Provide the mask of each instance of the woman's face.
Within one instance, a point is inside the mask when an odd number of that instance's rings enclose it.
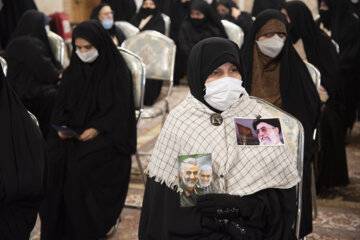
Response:
[[[82,38],[78,37],[79,38],[75,38],[75,45],[78,51],[82,53],[87,52],[95,48],[91,43],[86,40]]]
[[[155,9],[156,7],[156,6],[152,0],[145,0],[143,3],[142,8],[146,8]]]
[[[111,8],[109,7],[111,6],[106,6],[102,7],[100,11],[99,10],[99,14],[98,17],[100,21],[104,20],[105,19],[113,19],[113,12]]]
[[[222,78],[229,77],[235,78],[241,80],[242,78],[241,74],[240,73],[235,65],[229,62],[227,62],[221,65],[212,72],[207,78],[205,82],[205,83],[209,83],[217,80]]]
[[[319,10],[324,10],[325,11],[329,10],[329,9],[326,3],[324,2],[326,1],[321,1],[320,4]]]
[[[284,40],[286,40],[287,37],[285,33],[277,32],[271,32],[273,33],[268,33],[263,35],[258,38],[258,42],[259,41],[265,40],[272,37],[276,34],[281,38]]]
[[[204,19],[205,15],[201,12],[199,10],[193,9],[192,9],[190,14],[190,18],[195,19]]]
[[[286,9],[284,8],[282,8],[281,10],[281,14],[282,12],[286,18],[288,23],[291,23],[291,20]]]

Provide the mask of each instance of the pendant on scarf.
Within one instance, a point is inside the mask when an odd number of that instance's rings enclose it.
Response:
[[[223,123],[223,119],[221,115],[217,113],[215,113],[211,115],[210,120],[211,124],[215,126],[219,126]]]

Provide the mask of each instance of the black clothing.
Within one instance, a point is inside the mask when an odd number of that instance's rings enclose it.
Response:
[[[324,20],[324,12],[321,17],[324,22],[326,28],[328,28],[331,32],[331,38],[335,40],[339,44],[340,52],[340,63],[341,75],[344,79],[346,95],[346,125],[350,130],[355,122],[356,111],[359,106],[359,97],[357,91],[360,87],[360,60],[359,62],[360,54],[360,21],[354,14],[350,5],[350,1],[344,0],[324,0],[329,9],[326,13],[327,18]]]
[[[7,45],[11,38],[11,37],[15,30],[22,15],[28,10],[33,9],[37,9],[37,8],[33,0],[6,0],[4,1],[3,2],[3,6],[0,10],[0,30],[1,34],[0,37],[0,49],[5,49]]]
[[[255,18],[258,14],[267,9],[280,9],[281,5],[282,4],[286,1],[284,0],[255,0],[253,5],[252,12],[252,16],[255,16]]]
[[[220,240],[231,239],[264,239],[266,234],[268,239],[295,239],[292,227],[296,213],[295,188],[283,190],[277,189],[268,189],[242,197],[244,198],[221,194],[209,199],[211,203],[203,202],[195,207],[180,207],[180,194],[163,183],[157,182],[152,178],[148,178],[145,190],[139,228],[139,239],[178,239],[191,239],[195,240],[202,239]],[[187,73],[191,95],[214,111],[218,112],[204,101],[204,85],[207,78],[214,69],[227,62],[231,62],[242,72],[238,46],[234,42],[221,38],[209,38],[195,45],[190,55]],[[233,201],[240,210],[241,215],[235,216],[228,224],[214,220],[214,215],[208,216],[209,210],[216,211],[215,208],[233,208]],[[252,203],[250,208],[241,201],[236,198],[247,199]]]
[[[134,0],[103,0],[100,2],[110,5],[112,9],[114,12],[114,20],[117,21],[130,21],[130,20],[136,13],[136,5]]]
[[[115,24],[109,29],[104,29],[107,31],[111,38],[116,37],[118,44],[117,46],[121,46],[122,43],[126,38],[125,34],[123,33],[121,29],[119,29]],[[100,20],[98,17],[100,10],[105,6],[111,6],[108,4],[103,3],[96,5],[93,9],[90,18],[91,19]]]
[[[291,41],[289,36],[285,41],[282,51],[273,61],[280,61],[280,93],[282,101],[282,108],[300,120],[304,128],[305,136],[304,178],[303,189],[303,205],[301,229],[301,236],[304,236],[312,231],[312,217],[310,184],[311,172],[311,160],[314,152],[312,139],[313,131],[316,126],[319,115],[320,107],[320,100],[317,91],[306,66],[293,47]],[[250,32],[242,48],[242,57],[244,64],[245,73],[244,78],[244,85],[248,92],[251,92],[253,67],[253,49],[257,46],[255,41],[256,35],[259,31],[269,20],[274,19],[281,20],[287,27],[287,21],[280,11],[274,10],[266,10],[258,15]]]
[[[9,240],[24,240],[29,238],[36,221],[37,214],[44,188],[45,163],[46,159],[45,146],[40,130],[26,109],[8,84],[0,66],[0,123],[2,128],[0,136],[0,150],[1,154],[0,169],[0,239]]]
[[[148,11],[148,8],[145,9],[141,7],[138,14],[137,14],[132,18],[131,23],[136,26],[139,27],[141,20],[146,18],[150,15],[152,15],[151,19],[147,23],[144,27],[140,29],[140,31],[153,30],[165,34],[165,23],[161,15],[158,5],[157,1],[153,0],[153,1],[156,6],[155,10]],[[144,104],[148,106],[152,106],[156,101],[161,93],[162,81],[150,79],[146,79],[145,91],[144,100]]]
[[[202,215],[196,207],[180,207],[180,201],[179,194],[165,185],[157,182],[153,178],[148,178],[147,180],[139,226],[139,232],[138,236],[140,240],[161,239],[167,240],[169,239],[200,240],[198,239],[221,240],[265,239],[264,234],[267,234],[266,239],[280,240],[296,239],[291,227],[296,214],[295,201],[295,187],[287,190],[271,189],[264,190],[257,193],[240,198],[239,204],[241,216],[234,218],[230,224],[224,224],[216,221],[209,217]],[[249,203],[251,207],[242,205],[243,202]],[[240,229],[234,226],[234,224],[240,224]],[[215,203],[220,204],[225,200],[224,199]],[[213,209],[219,206],[214,204]]]
[[[310,11],[304,3],[300,1],[286,2],[284,6],[291,20],[290,34],[294,42],[301,38],[303,42],[308,61],[317,67],[321,74],[321,83],[328,93],[329,99],[325,105],[322,112],[319,123],[319,134],[320,140],[318,157],[315,162],[316,168],[315,174],[317,177],[317,194],[321,189],[333,186],[339,186],[349,184],[344,139],[345,122],[344,115],[344,110],[342,105],[344,97],[343,88],[340,77],[339,59],[335,47],[328,36],[316,26]]]
[[[178,44],[175,69],[175,79],[179,79],[184,76],[190,52],[193,46],[200,41],[207,38],[212,37],[220,37],[227,38],[225,31],[220,19],[210,5],[203,0],[192,0],[190,7],[190,11],[194,9],[199,11],[205,15],[204,19],[200,20],[197,24],[195,20],[199,19],[191,19],[189,15],[183,22],[180,28],[178,35]]]
[[[129,181],[131,164],[131,155],[136,149],[136,126],[132,83],[130,74],[125,62],[103,28],[98,21],[91,20],[79,24],[73,31],[73,52],[70,65],[64,73],[59,95],[53,112],[52,123],[70,127],[80,134],[86,129],[93,128],[99,131],[99,135],[91,140],[83,142],[76,139],[61,140],[56,134],[53,130],[48,139],[49,164],[48,191],[40,212],[42,224],[42,234],[41,239],[97,239],[105,236],[119,216],[124,205]],[[85,63],[77,56],[75,42],[78,37],[84,38],[96,48],[100,55],[91,63]]]
[[[229,10],[229,14],[222,19],[224,19],[228,20],[238,25],[244,32],[245,37],[246,35],[250,30],[253,23],[252,17],[249,13],[242,11],[241,12],[241,13],[236,20],[231,14],[232,10],[232,8],[237,8],[238,10],[238,6],[231,0],[220,0],[218,4],[216,5],[222,5],[228,9]]]
[[[59,80],[59,76],[61,67],[60,63],[56,60],[51,50],[44,26],[44,14],[35,10],[29,10],[23,15],[13,36],[13,40],[9,43],[4,56],[8,64],[8,71],[7,78],[9,83],[25,106],[30,111],[38,118],[43,135],[46,136],[49,129],[49,122],[55,99],[57,95],[58,88],[56,84]]]
[[[143,7],[140,8],[139,13],[132,17],[131,22],[134,26],[139,27],[141,20],[146,18],[150,15],[152,15],[152,17],[148,23],[141,29],[139,30],[143,31],[148,30],[152,30],[157,31],[163,34],[165,34],[165,23],[161,15],[161,13],[156,0],[152,0],[156,6],[156,7],[152,12],[151,14],[147,13],[147,8],[144,9]]]

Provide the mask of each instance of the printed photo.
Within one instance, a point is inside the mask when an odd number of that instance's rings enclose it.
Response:
[[[195,206],[197,196],[209,193],[213,191],[211,186],[213,178],[211,155],[209,152],[209,154],[205,154],[183,155],[178,157],[179,169],[179,177],[180,199],[180,207],[188,207]]]
[[[282,133],[281,123],[279,118],[235,118],[235,128],[237,139],[237,145],[252,145],[269,146],[284,145],[284,139]]]

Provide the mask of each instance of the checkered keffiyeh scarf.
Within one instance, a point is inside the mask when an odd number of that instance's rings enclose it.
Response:
[[[150,177],[154,177],[157,182],[164,183],[170,188],[178,188],[178,156],[196,154],[211,153],[213,172],[213,186],[217,193],[225,193],[243,196],[251,194],[267,188],[273,188],[286,189],[294,186],[300,181],[292,153],[287,145],[273,146],[241,146],[237,144],[234,117],[255,118],[259,115],[263,117],[277,117],[271,115],[262,106],[245,94],[227,110],[222,113],[223,123],[219,126],[211,125],[210,116],[214,113],[190,94],[183,102],[170,112],[161,132],[154,149],[148,166],[145,171]]]

